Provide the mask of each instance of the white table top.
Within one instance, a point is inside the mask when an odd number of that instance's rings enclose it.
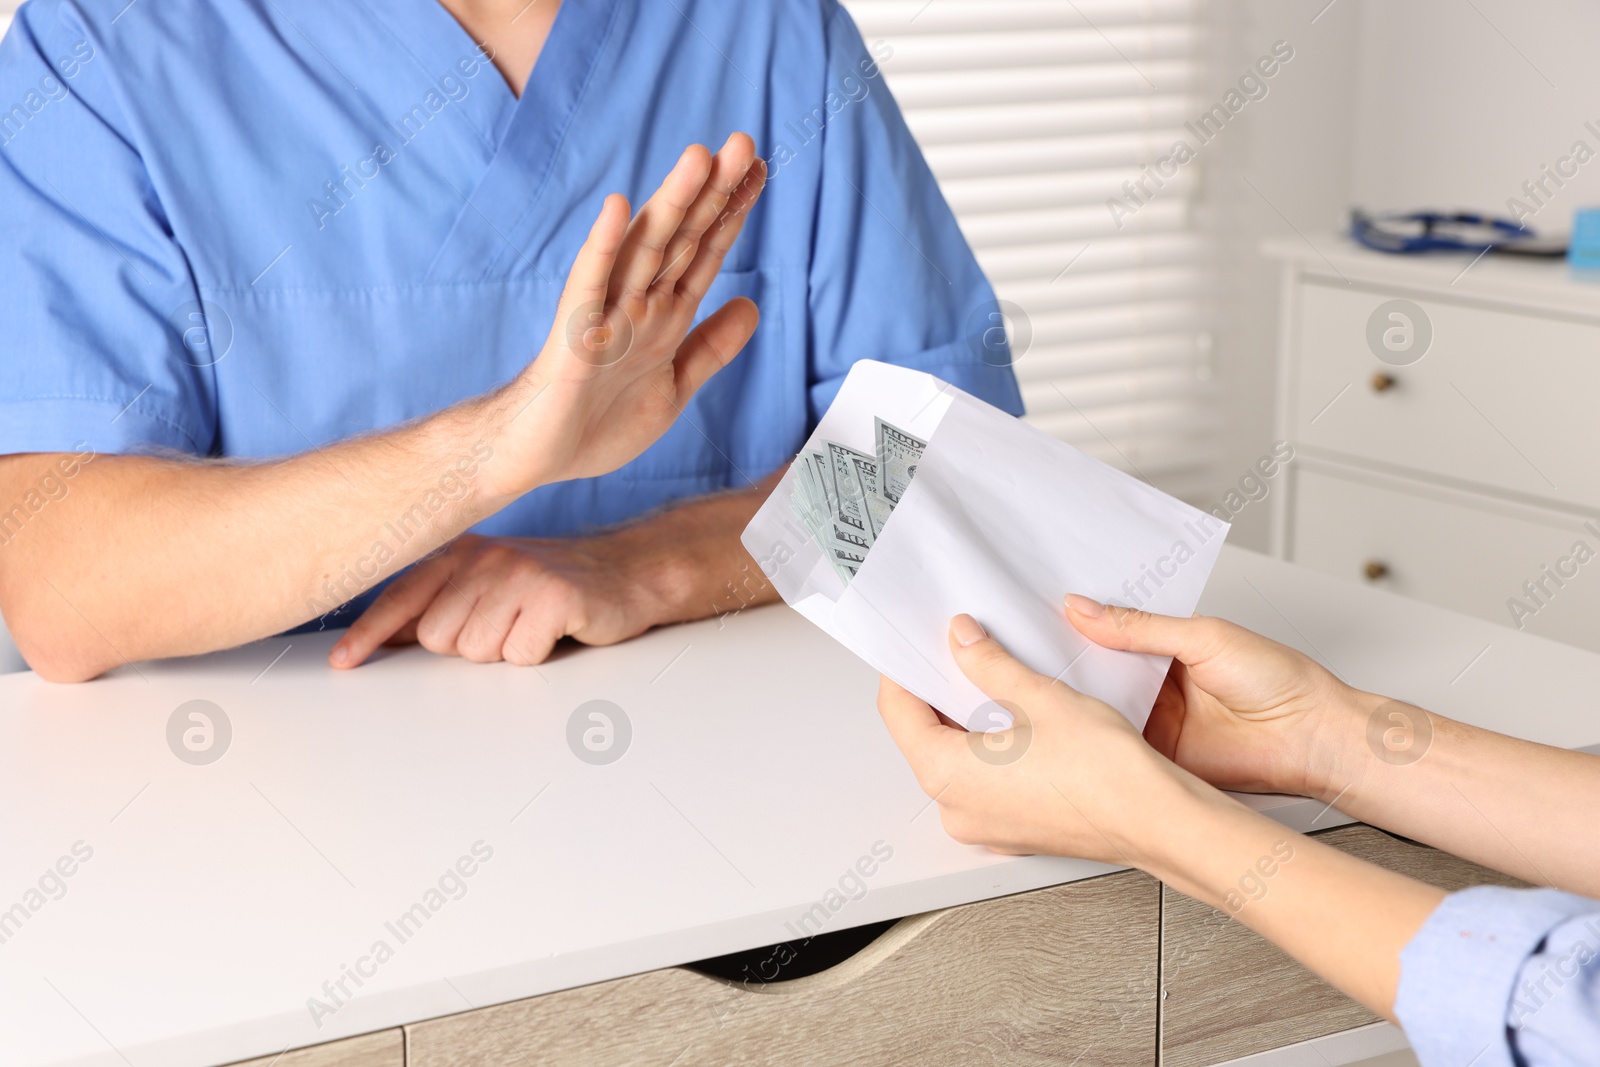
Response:
[[[232,1061],[796,937],[793,924],[877,844],[894,852],[829,922],[833,930],[1103,873],[1101,864],[1039,858],[1003,858],[951,842],[880,725],[872,672],[785,607],[654,632],[618,648],[575,650],[536,670],[474,665],[409,648],[345,675],[323,665],[332,635],[278,639],[196,659],[126,667],[85,686],[53,686],[27,674],[0,677],[0,909],[12,907],[80,840],[93,854],[0,943],[0,1058],[6,1063],[195,1067]],[[1570,748],[1600,742],[1600,720],[1590,713],[1600,657],[1235,549],[1226,551],[1202,606],[1313,653],[1352,681],[1473,722]],[[632,745],[617,763],[592,767],[568,750],[565,724],[577,705],[596,698],[617,702],[632,720]],[[215,701],[234,729],[226,755],[208,766],[186,764],[167,747],[167,720],[182,702]],[[481,840],[494,854],[402,944],[388,927]],[[346,1004],[316,1025],[307,1003],[384,939],[394,951]],[[1309,800],[1255,798],[1276,817],[1301,829],[1346,821]]]

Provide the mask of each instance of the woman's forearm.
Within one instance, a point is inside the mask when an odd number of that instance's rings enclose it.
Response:
[[[1241,805],[1180,770],[1181,779],[1161,805],[1164,815],[1130,847],[1139,865],[1160,880],[1244,923],[1346,994],[1391,1020],[1400,973],[1399,954],[1445,895],[1442,891],[1366,862],[1297,833]]]
[[[1331,756],[1317,775],[1313,792],[1348,815],[1533,883],[1592,897],[1600,896],[1600,863],[1582,842],[1595,840],[1594,812],[1600,812],[1600,757],[1555,748],[1476,728],[1385,697],[1362,693],[1352,707],[1329,712],[1335,721],[1319,740]]]

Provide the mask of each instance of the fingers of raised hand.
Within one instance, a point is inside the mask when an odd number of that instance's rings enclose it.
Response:
[[[726,200],[720,212],[699,241],[693,258],[678,280],[675,291],[678,298],[692,310],[705,295],[721,267],[727,254],[738,237],[752,208],[764,189],[767,175],[766,163],[757,157],[750,166],[736,188]]]
[[[679,229],[664,253],[662,266],[651,284],[671,290],[689,268],[707,231],[721,219],[730,202],[756,161],[754,144],[747,134],[734,133],[713,159],[709,175],[695,201],[685,213]]]
[[[643,294],[654,284],[670,242],[679,231],[687,213],[698,201],[713,171],[713,162],[709,151],[702,145],[691,145],[681,156],[658,189],[640,210],[630,225],[609,282],[607,302],[624,304]]]
[[[564,311],[570,312],[581,305],[604,301],[610,280],[628,234],[629,204],[627,198],[619,194],[611,194],[606,197],[599,214],[579,251],[564,287],[562,301]]]
[[[671,341],[682,336],[743,225],[743,219],[765,183],[765,168],[748,136],[738,132],[714,158],[702,145],[687,148],[661,186],[629,222],[627,198],[614,194],[608,198],[569,274],[552,331],[554,340],[588,366],[603,369],[624,359],[641,336]],[[650,349],[663,357],[676,347],[669,344],[664,350]]]
[[[759,311],[753,302],[745,298],[735,298],[709,316],[691,332],[679,348],[675,361],[675,403],[680,410],[706,381],[730,362],[750,339],[759,322]]]
[[[607,197],[586,241],[580,249],[563,290],[552,329],[551,343],[566,349],[590,366],[606,366],[619,360],[631,344],[632,330],[626,316],[615,313],[607,304],[608,286],[627,233],[629,210],[628,200],[618,193]]]

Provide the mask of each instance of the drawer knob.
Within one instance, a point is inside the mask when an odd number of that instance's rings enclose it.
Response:
[[[1375,582],[1384,578],[1389,574],[1389,566],[1380,560],[1368,560],[1363,567],[1363,573],[1367,580]]]
[[[1399,383],[1393,376],[1385,372],[1380,371],[1373,374],[1370,383],[1374,392],[1381,393],[1393,388]]]

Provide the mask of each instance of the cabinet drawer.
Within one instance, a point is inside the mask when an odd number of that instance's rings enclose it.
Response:
[[[1164,886],[1162,921],[1162,962],[1161,1067],[1203,1067],[1379,1021],[1378,1017],[1325,983],[1254,932],[1219,911]],[[1442,852],[1392,837],[1360,824],[1316,835],[1321,841],[1379,865],[1451,891],[1479,884],[1519,885],[1523,883]]]
[[[1289,559],[1341,577],[1363,580],[1368,564],[1380,564],[1387,572],[1376,583],[1390,591],[1600,652],[1600,538],[1578,518],[1484,500],[1475,506],[1473,497],[1391,479],[1366,479],[1302,467],[1296,474]],[[1595,557],[1581,563],[1573,548],[1581,541]]]
[[[407,1067],[557,1067],[564,1064],[655,1065],[778,1063],[800,1065],[915,1063],[938,1067],[985,1062],[1121,1067],[1155,1062],[1159,886],[1143,874],[1127,872],[909,918],[896,925],[861,952],[829,970],[786,983],[735,984],[674,967],[408,1026]]]
[[[1547,499],[1600,507],[1600,421],[1595,418],[1594,401],[1600,394],[1600,323],[1538,316],[1417,297],[1416,301],[1433,335],[1426,353],[1411,365],[1395,366],[1376,357],[1368,341],[1369,319],[1398,294],[1308,283],[1299,288],[1294,352],[1293,435],[1300,444]],[[1382,372],[1395,383],[1381,392],[1373,387],[1373,375]]]

